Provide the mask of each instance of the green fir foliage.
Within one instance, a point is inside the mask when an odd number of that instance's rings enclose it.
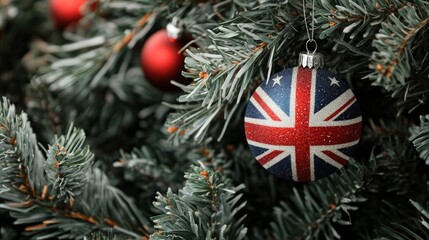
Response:
[[[319,52],[325,55],[326,68],[339,75],[349,83],[363,111],[363,137],[354,160],[337,174],[311,183],[289,183],[268,173],[253,157],[246,144],[243,126],[243,113],[254,89],[278,71],[296,66],[298,53],[303,51],[308,37],[304,22],[311,23],[313,1],[290,0],[99,0],[96,10],[87,12],[79,22],[61,30],[55,29],[50,16],[49,0],[0,0],[0,95],[5,96],[0,103],[0,239],[294,239],[429,239],[429,212],[423,203],[428,203],[428,167],[421,159],[429,164],[429,1],[422,0],[314,0],[314,34]],[[152,86],[140,66],[140,50],[150,35],[164,27],[177,17],[192,40],[180,51],[186,56],[183,75],[191,80],[188,86],[173,81],[182,91],[175,93],[166,93]]]
[[[286,44],[286,40],[291,38],[297,32],[293,25],[286,23],[294,17],[287,15],[280,15],[280,5],[267,3],[257,7],[254,11],[244,12],[232,19],[223,23],[213,30],[209,30],[207,34],[212,43],[204,50],[190,48],[187,52],[188,56],[185,66],[188,72],[183,75],[194,79],[194,83],[182,88],[186,93],[177,99],[180,105],[169,105],[178,111],[171,115],[167,125],[175,124],[180,129],[187,129],[184,138],[192,136],[197,141],[201,141],[210,129],[220,140],[225,132],[228,125],[234,117],[238,115],[243,107],[244,100],[249,98],[251,91],[255,86],[254,76],[265,73],[261,69],[267,63],[279,58],[275,53]],[[223,121],[223,129],[216,131],[217,127],[210,124],[219,120]],[[181,137],[179,131],[173,135],[176,140]],[[288,10],[295,11],[291,5]],[[279,15],[277,20],[275,15]]]
[[[234,187],[229,179],[221,172],[206,168],[193,166],[188,173],[185,174],[186,182],[184,187],[176,194],[169,189],[165,195],[158,194],[154,206],[162,212],[162,214],[151,218],[155,225],[157,231],[152,234],[150,239],[235,239],[240,240],[245,238],[247,230],[242,223],[245,217],[240,211],[244,207],[246,203],[241,200],[242,194],[237,193],[245,186],[241,185]]]
[[[0,146],[1,152],[0,161],[2,172],[0,176],[0,196],[5,202],[0,204],[0,208],[10,211],[11,216],[16,219],[14,223],[27,225],[25,235],[32,236],[36,238],[73,238],[80,239],[97,229],[114,231],[125,236],[135,237],[146,234],[149,228],[148,221],[144,219],[130,199],[119,190],[110,185],[105,175],[99,170],[90,168],[93,156],[88,146],[84,146],[85,136],[82,131],[71,127],[66,136],[55,137],[54,142],[47,151],[47,159],[44,158],[40,150],[25,113],[16,114],[15,107],[6,100],[2,99],[0,113],[0,129],[1,135]]]
[[[157,191],[162,191],[163,192],[170,188],[176,190],[183,186],[183,172],[187,170],[190,162],[183,151],[176,152],[172,151],[166,152],[160,150],[160,146],[142,146],[141,148],[135,149],[129,153],[121,152],[120,160],[114,163],[114,165],[121,173],[125,182],[123,185],[123,189],[133,195],[133,197],[137,200],[139,208],[152,212],[152,203]]]
[[[409,127],[405,119],[401,121],[384,122],[380,120],[379,124],[371,120],[365,134],[364,139],[373,146],[369,160],[369,166],[375,174],[372,179],[377,187],[377,191],[386,191],[398,195],[402,195],[412,197],[408,195],[418,189],[420,190],[416,192],[426,192],[425,175],[418,174],[421,161],[417,157],[417,155],[412,146],[408,141],[409,137]]]
[[[88,145],[84,146],[85,136],[82,130],[78,131],[76,128],[70,127],[66,136],[55,137],[52,145],[50,145],[46,155],[48,156],[44,165],[47,181],[54,184],[47,188],[52,189],[50,195],[54,196],[56,201],[62,201],[66,203],[74,200],[74,195],[80,195],[82,189],[87,183],[88,177],[87,175],[93,159],[93,155],[90,151]]]
[[[428,210],[423,207],[418,203],[410,199],[410,202],[420,214],[421,216],[420,220],[413,219],[409,221],[404,221],[400,223],[391,223],[393,224],[383,226],[378,234],[377,240],[412,240],[410,239],[417,240],[423,240],[429,238],[429,223],[428,225],[429,214]]]
[[[352,51],[356,50],[361,51],[359,48],[363,46],[373,37],[380,27],[380,23],[384,21],[384,19],[404,6],[404,2],[398,0],[380,1],[367,1],[363,0],[353,1],[316,1],[316,5],[317,23],[320,24],[320,39],[338,37],[338,39],[332,39],[340,43],[343,41],[349,43]]]
[[[429,115],[425,115],[427,116],[420,116],[420,126],[414,126],[414,127],[410,129],[412,135],[410,139],[414,145],[414,146],[419,153],[421,158],[425,161],[428,166],[429,164]]]
[[[382,85],[389,89],[405,84],[405,80],[411,75],[411,67],[409,63],[408,57],[412,54],[409,47],[413,42],[414,37],[420,30],[425,28],[429,22],[428,15],[429,9],[423,4],[419,4],[421,8],[419,9],[411,3],[407,3],[400,7],[397,15],[393,14],[389,15],[387,21],[385,21],[381,24],[381,28],[377,34],[373,46],[379,51],[375,51],[371,57],[372,63],[370,67],[375,70],[377,73],[369,77],[376,80],[373,84]],[[403,20],[407,18],[407,22]]]
[[[294,188],[287,202],[281,202],[279,207],[274,207],[274,220],[271,224],[271,228],[274,239],[341,239],[340,235],[336,230],[334,224],[351,225],[353,221],[350,216],[350,211],[354,211],[358,210],[357,204],[366,200],[361,193],[364,186],[364,181],[362,177],[362,166],[355,162],[352,162],[347,170],[342,170],[340,174],[335,174],[325,179],[304,186],[302,189]]]

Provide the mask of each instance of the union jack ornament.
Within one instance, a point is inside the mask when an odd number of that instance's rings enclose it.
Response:
[[[287,69],[273,75],[268,83],[262,83],[251,96],[245,114],[245,134],[251,151],[259,163],[272,174],[285,179],[300,182],[306,182],[325,177],[337,171],[345,165],[352,155],[360,139],[362,126],[362,118],[359,106],[354,95],[346,82],[342,81],[334,74],[324,69],[313,69],[301,67]]]

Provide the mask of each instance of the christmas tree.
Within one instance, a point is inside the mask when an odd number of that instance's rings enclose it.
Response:
[[[0,127],[0,239],[366,239],[429,239],[428,175],[429,153],[429,2],[420,0],[282,0],[172,0],[0,0]],[[341,123],[348,127],[330,131],[307,128],[303,132],[287,130],[314,121],[298,119],[303,111],[335,126]],[[323,68],[296,68],[301,51],[318,60],[309,49],[316,49],[325,56]],[[280,126],[279,118],[293,120],[293,127]],[[309,108],[298,104],[303,99],[314,102]],[[333,107],[334,97],[347,100]],[[273,124],[261,131],[260,122]],[[278,142],[263,144],[254,139]],[[319,86],[323,81],[328,84],[326,89]],[[329,91],[340,85],[342,90]],[[302,84],[309,73],[308,84]],[[329,149],[326,144],[338,146]]]

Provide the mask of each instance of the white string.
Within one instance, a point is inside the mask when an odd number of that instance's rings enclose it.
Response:
[[[312,33],[311,40],[315,41],[314,40],[314,32],[315,16],[315,2],[316,1],[312,0]]]
[[[310,31],[307,23],[306,10],[305,0],[302,0],[303,10],[304,17],[304,21],[307,33],[308,39],[306,45],[307,52],[310,52],[308,48],[308,43],[314,42],[315,46],[315,50],[314,48],[313,53],[317,50],[317,44],[315,40],[314,39],[314,32],[315,16],[314,18],[315,10],[315,4],[314,0],[312,0],[312,5],[311,24],[311,34],[310,36]]]

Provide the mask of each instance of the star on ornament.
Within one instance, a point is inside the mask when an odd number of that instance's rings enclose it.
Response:
[[[340,86],[339,81],[334,77],[331,78],[330,76],[329,79],[331,81],[330,86],[335,85]]]
[[[281,84],[280,83],[281,78],[282,80],[282,76],[277,75],[273,80],[274,81],[273,86],[274,87],[277,83],[280,87]]]

